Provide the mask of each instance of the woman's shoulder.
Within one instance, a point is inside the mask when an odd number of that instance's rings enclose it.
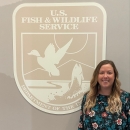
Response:
[[[89,91],[85,92],[87,93],[84,93],[82,100],[83,105],[86,101],[87,95]]]
[[[89,92],[88,90],[86,93],[84,93],[83,97],[85,100]]]
[[[121,90],[121,97],[120,95],[122,102],[130,102],[130,93],[124,90]]]
[[[124,90],[121,90],[121,98],[122,96],[125,97],[129,97],[130,99],[130,93]]]
[[[90,92],[88,90],[85,94],[84,92],[84,96],[88,96],[86,95]]]

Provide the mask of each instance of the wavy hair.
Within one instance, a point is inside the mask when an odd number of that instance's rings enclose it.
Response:
[[[102,65],[110,64],[113,67],[115,79],[114,80],[111,93],[108,97],[108,105],[105,109],[107,110],[105,111],[108,111],[112,113],[118,113],[118,115],[121,111],[122,107],[122,103],[120,99],[121,91],[120,87],[121,85],[121,84],[118,78],[119,75],[115,65],[113,61],[108,60],[104,60],[100,62],[97,66],[93,73],[93,74],[90,84],[90,89],[87,93],[86,101],[84,107],[84,112],[88,111],[92,111],[90,110],[95,106],[96,100],[96,98],[98,94],[99,85],[98,81],[98,77],[99,71]]]

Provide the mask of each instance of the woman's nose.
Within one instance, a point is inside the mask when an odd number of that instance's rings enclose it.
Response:
[[[107,77],[108,76],[107,73],[104,73],[104,77]]]

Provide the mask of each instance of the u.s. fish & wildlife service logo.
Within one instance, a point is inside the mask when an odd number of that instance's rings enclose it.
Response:
[[[101,60],[105,59],[106,45],[106,13],[103,7],[96,3],[65,3],[60,4],[58,3],[38,4],[22,4],[16,8],[13,14],[13,27],[14,61],[14,73],[16,82],[19,90],[25,99],[31,104],[38,109],[48,113],[57,114],[65,114],[74,112],[80,109],[81,100],[84,94],[89,88],[91,78],[95,67]]]

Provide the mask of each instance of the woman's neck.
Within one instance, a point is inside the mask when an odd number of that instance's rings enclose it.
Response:
[[[111,89],[104,88],[104,89],[99,88],[98,92],[99,94],[109,96],[111,93]]]

